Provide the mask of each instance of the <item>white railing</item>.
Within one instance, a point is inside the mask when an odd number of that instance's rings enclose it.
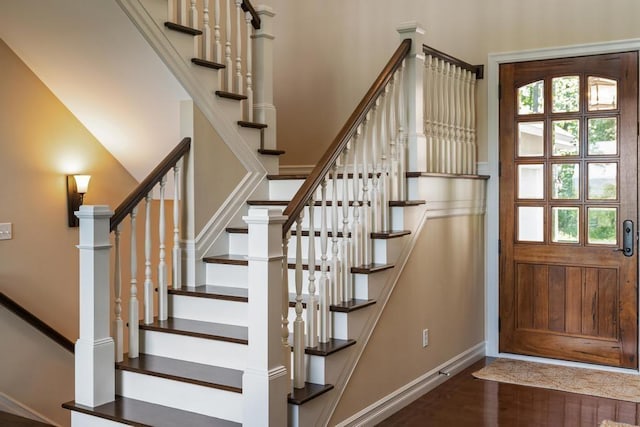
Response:
[[[305,347],[315,347],[320,343],[327,343],[333,338],[348,339],[333,332],[329,310],[330,305],[351,303],[356,296],[352,267],[367,267],[379,262],[372,250],[371,233],[391,231],[389,200],[406,200],[404,183],[407,148],[407,105],[404,60],[410,50],[411,40],[404,40],[397,50],[332,145],[324,161],[320,162],[284,212],[290,217],[284,227],[285,232],[283,246],[285,253],[295,247],[295,319],[293,323],[293,384],[295,388],[303,388],[306,380]],[[307,295],[303,297],[303,258],[307,259]],[[316,247],[319,239],[320,257],[319,280],[316,272]],[[283,309],[283,331],[288,323],[288,310]],[[303,219],[307,218],[306,225],[307,240],[303,241]],[[306,302],[306,321],[303,317],[303,302]],[[293,233],[287,232],[294,222],[296,227]],[[331,238],[331,254],[327,253]],[[289,239],[292,234],[296,237],[291,243]]]
[[[248,97],[244,102],[244,121],[253,122],[254,94],[252,68],[253,42],[254,31],[260,28],[261,24],[260,18],[248,0],[168,0],[168,18],[170,22],[202,31],[202,35],[196,41],[196,56],[207,61],[214,62],[224,67],[224,71],[219,74],[219,88],[224,91]]]
[[[476,174],[476,154],[477,150],[476,121],[476,85],[479,74],[481,78],[482,67],[468,64],[426,46],[423,49],[426,56],[424,64],[424,129],[427,145],[427,172],[454,174]]]

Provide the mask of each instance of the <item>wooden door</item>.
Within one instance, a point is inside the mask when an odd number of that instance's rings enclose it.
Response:
[[[500,65],[500,351],[505,352],[631,368],[637,368],[637,268],[637,225],[638,55],[633,52]],[[628,246],[633,243],[633,253],[620,251],[626,234]]]

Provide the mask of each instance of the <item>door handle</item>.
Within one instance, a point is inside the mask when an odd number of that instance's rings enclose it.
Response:
[[[623,223],[623,247],[614,251],[619,251],[623,252],[624,256],[629,257],[633,256],[634,252],[634,225],[632,220],[625,220]]]

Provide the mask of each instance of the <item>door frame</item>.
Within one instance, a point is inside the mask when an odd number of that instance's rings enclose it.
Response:
[[[505,63],[552,59],[567,57],[634,51],[640,52],[640,39],[618,41],[566,46],[514,52],[488,54],[487,80],[487,130],[488,162],[478,164],[478,173],[485,174],[490,176],[487,186],[485,225],[486,229],[485,250],[485,333],[486,355],[493,357],[505,357],[522,360],[541,361],[567,366],[597,367],[598,369],[611,371],[640,373],[640,370],[609,367],[537,357],[526,356],[499,352],[498,320],[499,316],[499,259],[498,250],[499,228],[499,178],[498,174],[499,156],[499,65]],[[635,220],[637,225],[640,215]]]

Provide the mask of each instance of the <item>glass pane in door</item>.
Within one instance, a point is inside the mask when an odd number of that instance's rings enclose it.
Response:
[[[540,80],[518,88],[517,94],[518,108],[518,114],[522,115],[533,114],[540,114],[544,113],[544,81]]]
[[[552,230],[551,240],[556,243],[579,243],[579,207],[553,207],[551,210],[551,232]]]
[[[556,120],[552,121],[552,156],[572,156],[579,155],[580,152],[579,147],[580,123],[578,119],[573,120]]]
[[[613,110],[617,109],[617,81],[601,77],[593,76],[589,76],[587,81],[588,87],[588,111],[596,111]]]
[[[617,117],[607,117],[605,118],[590,118],[588,121],[588,155],[613,155],[617,154]]]
[[[578,199],[580,195],[580,190],[579,186],[580,178],[580,168],[578,163],[562,163],[560,164],[552,164],[552,198],[557,199]]]
[[[518,123],[518,140],[517,144],[518,148],[518,157],[540,157],[544,155],[544,122],[540,121],[538,122],[522,122]]]
[[[612,207],[589,207],[587,215],[588,227],[588,235],[587,240],[589,244],[608,245],[616,245],[617,227],[617,209]]]
[[[617,199],[617,163],[594,163],[588,163],[588,198],[592,200],[613,200]]]
[[[579,111],[580,99],[580,80],[579,76],[565,76],[561,77],[552,78],[552,113],[576,112]]]
[[[517,211],[518,213],[518,241],[543,242],[544,240],[544,208],[536,206],[519,206]]]

